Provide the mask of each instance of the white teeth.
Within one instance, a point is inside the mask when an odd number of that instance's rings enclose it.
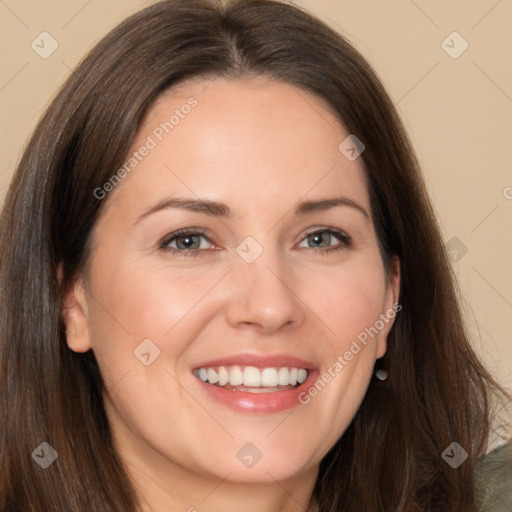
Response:
[[[279,369],[278,376],[278,384],[284,386],[289,385],[290,383],[290,373],[288,369],[289,368],[284,367]]]
[[[229,375],[229,381],[230,385],[237,386],[243,384],[243,374],[241,368],[238,366],[234,366],[230,368]]]
[[[222,366],[213,368],[207,368],[203,367],[194,371],[201,381],[220,386],[225,386],[228,384],[232,386],[244,386],[252,388],[270,388],[277,388],[279,386],[284,386],[301,384],[308,378],[308,370],[303,368],[291,367],[292,368],[285,367],[277,368],[273,367],[263,368],[259,368],[251,366],[242,367],[235,365],[230,367],[226,367]]]
[[[219,379],[218,375],[216,371],[210,368],[208,368],[207,371],[208,381],[212,384],[217,383]]]
[[[259,369],[251,366],[247,366],[243,372],[243,385],[250,387],[261,387],[261,374]]]
[[[298,374],[297,380],[299,384],[302,384],[307,378],[307,370],[303,369],[299,369]]]
[[[248,388],[244,391],[257,394],[264,393],[269,393],[281,391],[276,387],[260,387],[258,388]]]
[[[227,371],[224,367],[220,367],[218,371],[219,381],[219,386],[223,386],[229,382],[229,375]]]
[[[261,385],[264,387],[273,387],[277,386],[278,382],[278,374],[276,369],[274,368],[265,368],[261,373]]]

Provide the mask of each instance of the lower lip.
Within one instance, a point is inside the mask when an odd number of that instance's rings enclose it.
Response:
[[[301,404],[299,400],[299,395],[308,389],[308,388],[315,380],[318,374],[318,370],[310,370],[307,379],[300,385],[295,388],[288,390],[264,393],[255,393],[240,391],[235,391],[206,383],[197,378],[198,383],[210,397],[223,404],[237,411],[267,413],[273,413],[285,410]]]

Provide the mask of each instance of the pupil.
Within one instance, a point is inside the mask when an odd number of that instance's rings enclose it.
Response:
[[[194,245],[193,236],[187,235],[182,238],[182,244],[186,247],[184,248],[189,248]]]
[[[322,239],[323,233],[316,233],[312,235],[313,239],[315,243],[321,243],[322,241]]]

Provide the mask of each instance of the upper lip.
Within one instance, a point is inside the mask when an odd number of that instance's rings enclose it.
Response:
[[[244,354],[234,355],[230,356],[208,361],[195,366],[195,368],[225,366],[232,366],[236,365],[241,366],[251,366],[259,368],[276,367],[291,367],[302,368],[310,370],[315,369],[315,365],[313,363],[300,358],[284,354],[271,355],[255,354],[249,354]]]

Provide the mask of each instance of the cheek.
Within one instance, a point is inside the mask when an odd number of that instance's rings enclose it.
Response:
[[[143,341],[149,339],[165,357],[167,364],[172,365],[186,348],[189,339],[200,332],[201,326],[208,319],[208,311],[200,307],[202,300],[223,274],[214,271],[205,273],[204,269],[170,269],[160,265],[143,266],[136,261],[118,259],[114,265],[115,258],[97,257],[98,264],[93,268],[92,277],[94,288],[91,293],[90,321],[93,350],[106,378],[116,379],[119,373],[133,365],[138,366],[134,353]],[[183,330],[186,326],[187,336],[183,336]],[[201,320],[196,316],[201,313]]]
[[[333,444],[348,426],[355,414],[368,388],[376,358],[378,340],[383,334],[374,328],[381,314],[385,312],[386,286],[384,272],[381,260],[377,257],[352,261],[327,273],[316,273],[316,287],[312,287],[308,295],[311,299],[310,305],[328,330],[323,342],[319,347],[323,352],[323,364],[318,379],[301,398],[301,402],[311,411],[310,417],[322,416],[332,427],[323,441],[326,450]],[[312,435],[316,425],[310,424]]]
[[[329,330],[329,346],[338,353],[347,350],[353,340],[367,329],[375,325],[386,305],[386,287],[384,271],[379,257],[367,257],[353,260],[344,265],[311,275],[311,282],[316,284],[305,289],[304,294],[307,299],[307,303]]]
[[[134,337],[147,336],[163,337],[182,318],[194,307],[207,290],[210,279],[204,276],[200,279],[190,278],[186,272],[171,272],[163,268],[141,268],[135,265],[125,265],[118,268],[104,283],[102,287],[102,292],[106,302],[111,306],[112,316],[124,321]]]

